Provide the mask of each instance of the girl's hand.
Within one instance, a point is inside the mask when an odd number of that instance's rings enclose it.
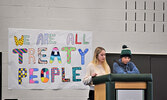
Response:
[[[92,76],[93,77],[97,76],[97,74],[95,73],[93,73]]]

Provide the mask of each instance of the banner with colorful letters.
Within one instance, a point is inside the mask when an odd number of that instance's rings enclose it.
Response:
[[[86,89],[89,87],[84,85],[82,81],[86,73],[86,66],[92,59],[92,32],[84,31],[73,31],[55,30],[51,30],[29,29],[25,29],[9,28],[8,49],[8,88],[11,89],[69,89]]]

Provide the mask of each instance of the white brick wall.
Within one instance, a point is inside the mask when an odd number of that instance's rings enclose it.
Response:
[[[8,28],[15,28],[38,29],[68,30],[93,31],[93,48],[98,46],[102,46],[109,52],[115,53],[119,53],[121,48],[121,44],[126,44],[131,47],[133,53],[153,53],[167,54],[167,45],[166,47],[167,39],[167,0],[160,1],[156,0],[156,10],[152,9],[154,8],[153,3],[155,2],[151,0],[136,0],[137,4],[136,11],[135,9],[134,0],[0,0],[0,51],[3,52],[3,64],[2,73],[3,71],[2,97],[3,99],[12,98],[16,98],[20,100],[86,100],[88,94],[88,90],[8,90],[8,34]],[[146,21],[143,21],[143,12],[146,12]],[[165,20],[163,23],[161,13],[165,13]],[[146,25],[146,32],[143,32],[143,23],[147,24]],[[165,11],[162,10],[162,2],[165,2]],[[157,21],[153,21],[153,13],[155,12],[157,17],[154,19]],[[146,10],[144,10],[143,6],[144,1],[146,1]],[[128,27],[127,32],[125,32],[125,23],[127,23]],[[155,32],[153,32],[153,23],[156,23]],[[127,1],[127,10],[125,10],[125,1]],[[127,21],[125,21],[125,12],[127,12],[127,17]],[[165,32],[162,32],[162,24],[164,24],[164,28]],[[136,17],[136,22],[134,17],[134,12],[137,12]],[[134,30],[134,25],[136,23],[136,33]]]

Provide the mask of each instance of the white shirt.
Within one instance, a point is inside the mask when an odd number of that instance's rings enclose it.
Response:
[[[85,85],[89,85],[90,86],[90,90],[94,90],[94,86],[92,80],[92,74],[95,73],[97,74],[97,76],[105,75],[106,73],[102,65],[97,65],[96,67],[93,63],[89,63],[87,66],[86,71],[86,76],[84,77],[83,82]],[[110,69],[108,65],[109,71]]]

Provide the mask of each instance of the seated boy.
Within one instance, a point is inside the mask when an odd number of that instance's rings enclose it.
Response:
[[[139,74],[140,72],[139,71],[133,62],[129,61],[131,60],[132,53],[131,55],[131,50],[129,50],[129,48],[125,45],[123,45],[122,47],[121,56],[120,54],[120,59],[119,60],[114,62],[113,65],[113,73],[122,74]]]

